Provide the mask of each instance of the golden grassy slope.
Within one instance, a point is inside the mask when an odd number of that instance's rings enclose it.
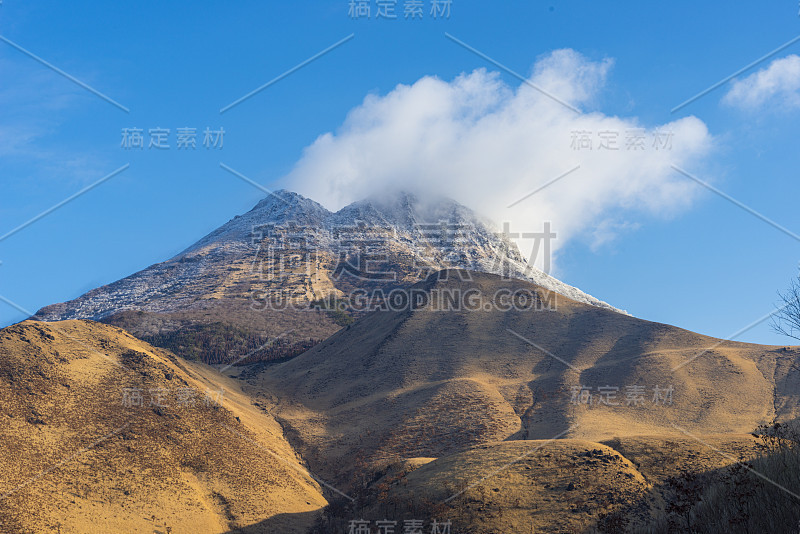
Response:
[[[510,441],[474,447],[463,452],[426,462],[401,477],[389,476],[383,480],[389,487],[361,513],[366,517],[378,519],[394,508],[394,503],[427,503],[413,512],[404,511],[399,515],[426,519],[451,520],[456,530],[474,533],[523,532],[573,533],[591,531],[601,514],[623,511],[631,527],[646,525],[663,515],[666,478],[677,475],[682,468],[705,473],[730,464],[729,455],[752,457],[755,452],[755,440],[750,436],[716,435],[704,437],[705,445],[691,439],[650,436],[616,440],[611,445],[576,439]],[[436,517],[426,517],[422,509]]]
[[[664,480],[682,468],[709,471],[752,454],[752,439],[744,434],[773,417],[788,420],[798,417],[798,349],[727,342],[559,298],[553,311],[437,311],[432,308],[371,314],[299,357],[250,376],[245,392],[207,367],[186,362],[110,326],[81,321],[38,323],[29,321],[0,331],[0,438],[6,446],[0,449],[0,521],[16,530],[79,532],[221,532],[243,526],[245,532],[303,532],[326,501],[294,451],[325,479],[347,490],[361,478],[373,494],[363,512],[378,520],[422,497],[430,510],[479,532],[571,532],[591,529],[600,513],[622,511],[643,525],[664,509]],[[225,389],[224,406],[122,407],[122,388],[163,388]],[[424,289],[479,290],[485,298],[501,289],[540,291],[526,282],[473,273],[471,283],[452,277],[419,285]],[[617,406],[571,403],[572,387],[619,386]],[[630,384],[646,387],[645,401],[627,406],[624,388]],[[672,402],[661,406],[651,401],[654,387],[674,387]],[[674,367],[701,353],[700,357],[674,371]]]
[[[165,351],[151,347],[119,329],[87,321],[44,323],[28,321],[0,330],[0,506],[1,532],[165,532],[217,533],[259,522],[261,531],[302,532],[327,500],[284,438],[280,426],[253,406],[233,382],[202,366],[189,364]],[[142,406],[123,406],[124,388],[141,388],[145,399]],[[164,398],[150,406],[151,390]]]
[[[327,468],[330,476],[408,457],[439,457],[476,445],[514,439],[574,438],[599,441],[617,436],[670,435],[728,433],[745,433],[776,416],[784,421],[799,416],[793,388],[800,374],[789,366],[800,358],[798,349],[728,342],[571,301],[558,295],[555,311],[434,311],[430,307],[412,311],[378,312],[370,315],[293,360],[270,368],[252,381],[249,391],[275,404],[274,412],[288,428],[300,451],[312,464]],[[539,289],[526,282],[471,272],[472,282],[461,281],[458,276],[429,284],[426,289],[479,290],[485,298],[501,289]],[[599,404],[597,395],[592,405],[571,402],[572,387],[619,387],[614,406]],[[627,404],[625,387],[637,385],[646,388],[642,402]],[[672,403],[653,402],[654,389],[673,387]],[[674,371],[675,367],[701,353],[699,357]]]

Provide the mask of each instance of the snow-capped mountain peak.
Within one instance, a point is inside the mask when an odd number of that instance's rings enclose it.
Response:
[[[342,239],[353,242],[353,236],[369,227],[372,238],[378,235],[382,240],[387,264],[397,271],[392,286],[416,283],[422,265],[432,270],[455,268],[500,274],[530,281],[574,300],[617,311],[611,306],[528,265],[514,244],[491,223],[463,205],[446,198],[422,198],[412,193],[397,192],[357,201],[333,213],[314,201],[291,191],[278,190],[259,201],[253,209],[232,219],[171,259],[143,270],[117,282],[95,289],[72,301],[43,308],[35,316],[45,320],[81,318],[100,319],[121,310],[173,311],[195,306],[210,299],[221,299],[247,303],[248,294],[241,288],[276,290],[275,282],[265,282],[261,273],[253,272],[253,265],[263,263],[264,251],[274,247],[272,232],[285,232],[287,228],[304,237],[304,253],[314,253],[328,259],[316,266],[315,274],[297,275],[279,288],[313,300],[358,287],[358,280],[344,283],[331,277],[336,267],[330,263],[340,256]]]

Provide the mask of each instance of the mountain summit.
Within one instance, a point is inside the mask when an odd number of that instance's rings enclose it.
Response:
[[[237,332],[215,333],[215,337],[253,338],[243,346],[249,348],[291,329],[284,340],[321,340],[336,331],[349,317],[320,310],[307,314],[310,303],[325,301],[348,302],[354,291],[380,292],[410,286],[441,269],[459,269],[497,274],[529,281],[579,302],[617,311],[614,307],[552,277],[529,264],[511,241],[490,222],[450,198],[425,198],[402,192],[368,198],[351,204],[334,213],[312,200],[287,190],[277,191],[260,201],[251,211],[236,217],[169,260],[154,265],[121,280],[90,291],[74,300],[41,308],[33,318],[46,321],[85,319],[110,322],[157,344],[163,335],[178,331],[187,326],[215,324],[236,325]],[[293,308],[276,310],[268,302],[291,300]],[[230,354],[231,345],[219,350]]]

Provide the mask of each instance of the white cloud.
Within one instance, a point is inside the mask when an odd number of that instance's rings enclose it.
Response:
[[[371,95],[349,113],[339,131],[322,135],[309,147],[286,179],[287,186],[334,209],[373,193],[395,188],[448,196],[499,222],[511,221],[513,231],[541,231],[543,221],[550,221],[558,236],[556,250],[578,236],[596,240],[596,244],[612,239],[616,228],[633,228],[629,217],[675,214],[689,206],[698,187],[669,168],[673,164],[697,171],[697,165],[709,152],[712,140],[704,123],[693,116],[645,130],[645,150],[625,150],[629,130],[643,127],[636,119],[607,116],[598,112],[575,113],[525,83],[513,88],[502,81],[499,74],[479,69],[448,82],[427,76],[410,85],[399,85],[385,96]],[[558,50],[536,62],[530,82],[574,106],[591,104],[603,89],[612,61],[593,62],[573,50]],[[592,131],[593,150],[575,150],[570,146],[574,130]],[[618,151],[598,150],[600,131],[617,132]],[[578,170],[509,209],[508,205],[577,165]],[[654,131],[672,132],[672,150],[656,149],[653,145]]]
[[[740,80],[735,81],[723,100],[726,104],[748,110],[755,110],[767,104],[781,107],[800,108],[800,58],[796,55],[789,56],[775,60],[767,67]]]

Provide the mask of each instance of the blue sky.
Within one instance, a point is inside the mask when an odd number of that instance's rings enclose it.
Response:
[[[423,20],[404,20],[402,0],[397,1],[398,18],[375,20],[375,0],[369,20],[348,17],[348,0],[289,2],[28,2],[5,0],[0,5],[0,35],[130,110],[126,112],[48,68],[6,42],[0,44],[0,236],[126,164],[127,169],[0,243],[0,295],[29,310],[63,301],[170,257],[234,216],[250,209],[264,194],[220,168],[220,161],[267,187],[294,186],[324,204],[330,199],[296,163],[303,160],[313,169],[327,164],[325,151],[303,152],[323,134],[333,132],[336,147],[346,147],[376,132],[346,118],[370,95],[389,106],[399,84],[416,87],[424,99],[422,79],[439,80],[446,95],[460,75],[486,69],[482,87],[500,85],[491,106],[504,107],[527,88],[520,80],[447,38],[445,32],[528,78],[558,50],[570,50],[581,66],[608,66],[599,79],[575,82],[591,94],[575,101],[587,120],[617,120],[651,129],[693,116],[707,131],[708,146],[689,157],[688,135],[673,156],[691,173],[792,232],[800,233],[798,122],[793,54],[800,54],[799,41],[674,113],[671,109],[799,35],[798,3],[696,2],[645,3],[545,2],[453,0],[449,19],[431,18],[426,0]],[[585,188],[565,177],[543,211],[567,218],[554,275],[634,315],[725,338],[773,310],[777,295],[797,273],[800,242],[686,177],[664,172],[653,185],[655,193],[673,196],[652,206],[638,192],[624,202],[606,201],[594,216],[575,220],[569,206],[586,206]],[[170,128],[170,149],[126,150],[120,146],[122,128]],[[581,163],[582,180],[596,179],[598,196],[610,194],[601,183],[617,166],[601,169],[578,153],[547,163],[555,170]],[[351,40],[225,112],[220,109],[351,34]],[[773,333],[765,323],[737,337],[745,341],[785,344],[791,341]],[[177,150],[176,130],[185,126],[198,129],[197,150]],[[457,198],[469,199],[474,183],[442,176]],[[202,147],[202,130],[225,129],[223,148]],[[23,312],[0,302],[0,326],[24,319]],[[632,159],[620,176],[635,177],[641,163]],[[598,240],[598,228],[614,222],[614,235]],[[536,107],[532,122],[520,135],[537,134]],[[567,128],[542,135],[571,138]],[[503,174],[514,174],[514,166],[502,161]],[[539,211],[530,207],[525,221],[535,220]],[[487,168],[496,163],[487,152]]]

